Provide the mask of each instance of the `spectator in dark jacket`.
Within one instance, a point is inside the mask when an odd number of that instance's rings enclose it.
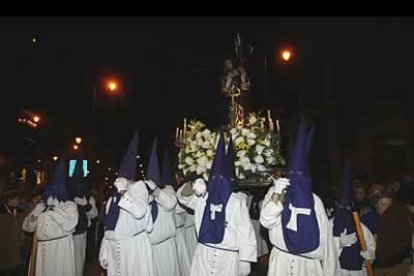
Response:
[[[377,248],[375,262],[375,275],[380,276],[407,275],[410,265],[411,240],[412,230],[412,225],[410,219],[410,214],[406,206],[403,205],[394,200],[394,196],[392,192],[386,189],[378,195],[377,199],[376,208],[379,215],[378,226]]]

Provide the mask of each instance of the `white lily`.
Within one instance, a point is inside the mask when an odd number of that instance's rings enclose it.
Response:
[[[197,164],[199,164],[201,166],[205,167],[209,161],[207,157],[205,155],[197,159]]]
[[[258,155],[256,156],[255,156],[254,160],[256,164],[262,164],[264,162],[264,158],[262,156]]]
[[[209,160],[207,164],[206,165],[207,169],[209,169],[209,171],[212,167],[213,160]]]
[[[252,125],[256,123],[257,122],[257,118],[253,115],[251,115],[248,120],[249,124]]]
[[[245,142],[244,138],[241,136],[240,136],[236,138],[234,142],[237,147],[238,145]]]
[[[197,166],[194,164],[190,166],[189,169],[190,172],[195,172],[197,170]]]
[[[202,135],[203,136],[201,132],[197,132],[196,134],[196,138],[195,136],[196,140],[198,140],[202,139]]]
[[[270,145],[270,140],[266,138],[265,139],[263,142],[263,144],[267,147],[271,146]]]
[[[244,157],[246,154],[247,153],[246,150],[239,150],[236,155],[238,156],[236,157]]]
[[[249,137],[250,133],[251,133],[250,129],[244,128],[241,130],[241,134],[244,136]]]
[[[208,141],[204,141],[204,144],[203,142],[201,146],[203,147],[201,148],[208,149],[210,148],[210,143]]]
[[[194,162],[194,160],[192,158],[188,157],[187,158],[186,156],[185,161],[186,164],[191,166]]]
[[[204,136],[204,138],[209,139],[211,134],[211,131],[209,129],[205,129],[202,133],[202,136]]]
[[[275,162],[275,158],[271,157],[267,157],[269,158],[266,158],[267,163],[273,165]]]
[[[261,145],[256,145],[256,152],[258,155],[262,155],[263,151],[264,151],[265,147]]]
[[[247,143],[249,146],[253,146],[256,142],[256,141],[252,139],[249,139],[248,138]]]
[[[197,165],[196,171],[197,175],[201,175],[203,173],[207,171],[207,168],[204,166],[199,165],[198,167]]]

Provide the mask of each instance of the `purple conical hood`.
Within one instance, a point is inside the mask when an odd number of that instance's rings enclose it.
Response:
[[[137,178],[137,164],[138,146],[138,142],[139,134],[137,130],[130,142],[129,146],[124,156],[118,171],[118,177],[122,177],[128,180],[135,181]]]
[[[161,180],[158,157],[157,144],[157,139],[155,136],[153,143],[150,157],[148,165],[147,174],[146,176],[148,180],[152,180],[158,187],[164,187],[164,185]]]

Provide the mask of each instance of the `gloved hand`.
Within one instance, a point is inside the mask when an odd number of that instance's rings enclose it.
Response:
[[[249,262],[241,261],[239,261],[239,271],[238,275],[241,276],[247,276],[249,275],[251,271],[251,267]]]
[[[194,193],[198,196],[203,196],[206,191],[207,188],[204,179],[200,178],[197,178],[193,184],[193,189]]]
[[[51,196],[49,196],[46,201],[46,205],[49,206],[53,206],[55,202],[54,198]]]
[[[41,203],[38,203],[32,211],[32,213],[31,211],[32,215],[37,217],[38,216],[45,210],[45,204],[43,202],[39,202]]]
[[[372,261],[375,257],[375,253],[371,251],[367,250],[365,251],[361,251],[360,254],[365,260]]]
[[[117,189],[118,192],[124,191],[128,189],[129,183],[130,185],[129,181],[126,181],[128,180],[122,177],[115,179],[114,185]]]
[[[146,180],[145,182],[149,189],[153,191],[158,187],[152,180]]]
[[[341,234],[340,239],[340,247],[347,247],[351,246],[357,242],[357,240],[356,233],[348,234],[347,236],[346,232],[346,228]]]
[[[286,187],[290,185],[289,179],[285,178],[281,178],[277,179],[272,178],[272,179],[274,186],[274,192],[277,194],[282,194],[283,190],[287,188]]]
[[[144,181],[140,180],[135,183],[130,185],[128,188],[127,194],[131,197],[135,199],[140,199],[144,197],[148,196],[148,194],[147,189],[145,185],[146,185]]]
[[[82,206],[86,206],[88,203],[88,201],[85,196],[81,198],[80,197],[76,197],[74,198],[74,202],[78,205]]]

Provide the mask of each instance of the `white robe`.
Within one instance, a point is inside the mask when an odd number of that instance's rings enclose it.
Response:
[[[374,238],[370,230],[362,223],[361,224],[361,225],[367,249],[373,253],[372,255],[375,256],[376,243]],[[362,268],[362,270],[358,271],[354,271],[346,270],[341,268],[341,276],[366,276],[368,275],[366,270],[365,261]],[[333,237],[335,246],[336,254],[339,257],[342,251],[342,249],[340,246],[340,237]],[[330,224],[333,230],[333,219],[330,219]],[[373,261],[372,259],[371,264]]]
[[[204,245],[199,243],[197,247],[192,261],[191,272],[191,276],[218,276],[239,275],[239,261],[250,262],[257,262],[257,257],[256,240],[253,227],[250,220],[246,202],[244,198],[238,194],[232,193],[228,201],[225,212],[227,225],[225,231],[224,237],[222,242],[218,244],[210,244]],[[199,233],[208,194],[207,192],[203,197],[199,197],[194,194],[187,197],[181,195],[181,191],[187,184],[181,187],[177,193],[178,198],[181,203],[195,211],[194,217],[197,234]]]
[[[72,234],[75,230],[78,220],[78,213],[76,204],[71,201],[67,201],[55,206],[53,210],[49,210],[42,213],[37,217],[33,216],[31,212],[25,219],[23,223],[23,229],[28,232],[35,232],[38,240],[37,244],[36,263],[36,275],[47,276],[54,276],[58,275],[65,276],[71,276],[75,275],[75,263],[73,237]],[[45,205],[42,202],[38,204]]]
[[[177,248],[175,240],[176,230],[174,211],[177,201],[174,189],[169,185],[164,188],[157,191],[158,195],[157,197],[150,196],[150,201],[155,200],[158,206],[158,213],[157,218],[154,223],[153,230],[149,234],[149,238],[152,246],[154,265],[154,276],[180,276],[179,265],[177,255]]]
[[[191,267],[191,259],[189,249],[186,244],[186,237],[185,235],[186,231],[185,224],[187,213],[178,203],[175,208],[175,212],[176,230],[177,231],[175,239],[177,246],[178,258],[180,273],[181,276],[189,276]]]
[[[154,276],[153,268],[152,251],[147,232],[151,231],[152,227],[152,222],[150,209],[148,205],[148,192],[144,183],[139,182],[131,185],[141,185],[138,195],[133,196],[127,191],[121,198],[119,202],[120,211],[117,223],[115,229],[110,231],[105,231],[100,250],[99,258],[101,263],[106,259],[108,264],[107,271],[107,276],[128,276],[145,275]],[[106,208],[108,212],[112,199],[109,199]]]
[[[194,219],[194,215],[190,214],[186,212],[184,228],[184,233],[186,246],[190,256],[190,260],[192,261],[194,255],[198,244],[198,240]]]
[[[255,231],[256,238],[257,242],[257,256],[259,257],[265,255],[269,253],[269,249],[266,240],[264,240],[260,232],[261,228],[260,220],[258,219],[251,219],[252,224]],[[250,209],[252,202],[253,196],[251,195],[246,198],[248,210],[250,210]],[[261,211],[261,208],[263,200],[262,200],[258,202],[259,211]]]
[[[323,204],[319,197],[314,194],[315,210],[320,232],[320,242],[319,247],[312,251],[304,254],[307,258],[284,252],[276,248],[277,247],[285,251],[288,251],[285,244],[281,220],[281,213],[283,209],[281,202],[276,203],[270,200],[275,188],[271,187],[266,195],[264,200],[260,217],[260,221],[263,226],[269,230],[269,237],[271,242],[274,246],[270,254],[268,275],[318,276],[327,276],[340,275],[339,261],[335,250],[332,233],[332,228],[329,223]]]
[[[78,276],[83,276],[84,267],[86,251],[87,235],[87,231],[83,232],[85,233],[78,234],[73,236],[74,241],[75,261],[75,275]],[[89,204],[91,205],[91,209],[85,214],[87,214],[88,222],[88,228],[89,228],[91,224],[91,220],[97,217],[98,213],[98,211],[96,207],[96,203],[94,198],[91,196],[89,200]]]

